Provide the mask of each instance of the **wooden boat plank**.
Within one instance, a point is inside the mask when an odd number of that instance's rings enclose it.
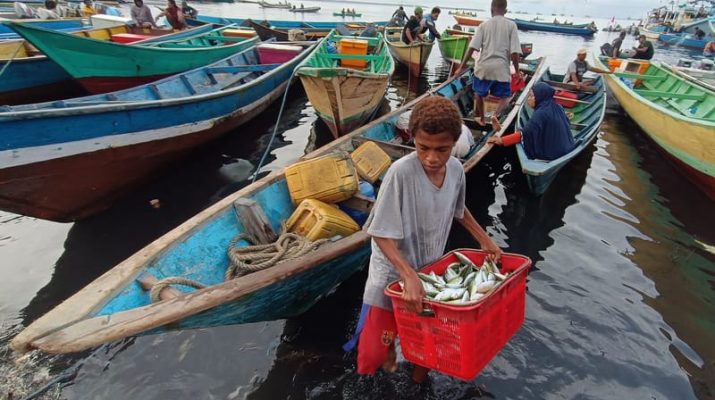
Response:
[[[703,101],[706,97],[704,93],[697,94],[681,93],[677,93],[671,92],[650,90],[640,89],[635,89],[634,92],[642,96],[649,97],[656,97],[676,99]]]
[[[284,262],[271,268],[253,273],[249,275],[146,306],[105,316],[87,319],[32,341],[31,347],[50,353],[76,352],[136,334],[177,321],[188,315],[193,315],[234,300],[279,281],[295,275],[323,262],[331,260],[340,254],[358,249],[369,241],[367,233],[360,231],[342,240],[325,244],[321,252],[311,252],[300,258]]]

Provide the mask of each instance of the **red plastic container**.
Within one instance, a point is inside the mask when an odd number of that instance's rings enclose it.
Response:
[[[121,33],[117,34],[111,35],[111,42],[121,43],[125,44],[132,43],[154,37],[150,35],[134,34],[128,33]]]
[[[287,62],[291,60],[302,52],[303,49],[299,46],[276,44],[262,44],[258,46],[259,60],[261,64],[279,64]]]
[[[573,108],[578,104],[574,101],[569,100],[578,100],[578,94],[566,91],[555,91],[555,96],[560,98],[555,99],[555,102],[559,104],[565,108]]]
[[[474,379],[518,330],[523,323],[525,314],[526,279],[531,260],[527,257],[514,254],[502,254],[500,271],[504,273],[509,272],[510,276],[492,292],[477,303],[469,306],[455,306],[426,300],[423,304],[434,312],[434,316],[424,316],[407,310],[401,297],[402,293],[397,282],[390,283],[384,292],[391,298],[403,355],[410,362],[468,381]],[[431,265],[424,267],[420,272],[442,274],[450,264],[459,260],[450,252]],[[487,253],[480,250],[460,249],[459,251],[480,267]]]

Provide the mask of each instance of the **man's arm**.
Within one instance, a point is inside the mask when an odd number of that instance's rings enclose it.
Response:
[[[438,39],[441,39],[441,35],[440,34],[437,30],[434,24],[435,23],[426,23],[427,26],[432,35]]]
[[[610,74],[611,72],[610,70],[606,70],[596,67],[589,66],[588,70],[592,72]]]
[[[519,60],[520,56],[519,53],[512,53],[511,56],[512,65],[513,65],[515,72],[515,74],[521,78],[519,66]]]
[[[480,245],[482,249],[488,252],[493,260],[498,261],[502,255],[502,251],[488,235],[484,229],[479,225],[469,210],[465,208],[462,219],[455,218],[472,236]]]
[[[383,238],[372,236],[372,238],[393,266],[398,272],[404,284],[403,298],[407,304],[407,309],[417,313],[422,312],[422,299],[425,295],[424,289],[416,271],[412,267],[399,250],[394,240],[389,238]]]

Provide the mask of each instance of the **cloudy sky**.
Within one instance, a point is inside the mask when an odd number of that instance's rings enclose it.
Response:
[[[510,11],[526,11],[532,13],[540,12],[549,16],[553,13],[580,16],[588,15],[596,17],[609,18],[614,17],[619,18],[632,17],[641,18],[645,16],[648,10],[665,5],[670,7],[670,0],[508,0]],[[491,0],[441,0],[434,3],[444,6],[477,8],[488,10]],[[409,0],[405,3],[424,3],[424,0]]]

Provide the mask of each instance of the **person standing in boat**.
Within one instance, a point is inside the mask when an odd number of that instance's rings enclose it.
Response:
[[[434,7],[429,15],[425,16],[420,22],[421,30],[420,34],[429,30],[428,37],[430,41],[434,41],[436,38],[440,40],[441,36],[436,27],[436,22],[438,19],[441,12],[440,7]]]
[[[528,158],[538,160],[555,160],[575,149],[575,142],[570,127],[570,122],[563,108],[554,101],[555,90],[544,82],[537,82],[529,92],[527,99],[527,103],[534,111],[532,116],[522,130],[500,137],[492,137],[486,142],[500,146],[510,146],[521,142]]]
[[[654,53],[654,48],[652,43],[646,39],[646,35],[639,35],[639,45],[633,48],[637,52],[632,58],[636,59],[640,59],[649,60],[653,57]]]
[[[563,83],[571,83],[575,85],[577,90],[580,90],[582,86],[588,86],[590,82],[588,81],[584,81],[584,74],[588,71],[596,73],[611,73],[611,70],[604,70],[590,65],[586,60],[588,49],[582,48],[577,51],[577,58],[570,63],[564,76]]]
[[[184,18],[190,18],[195,19],[198,15],[198,11],[194,8],[188,5],[187,1],[183,0],[181,4],[182,6],[181,10],[184,16]]]
[[[410,312],[419,313],[423,311],[422,300],[425,294],[417,269],[435,261],[443,255],[452,224],[455,220],[464,227],[488,254],[490,258],[498,260],[503,252],[477,222],[465,205],[466,179],[462,164],[450,154],[461,132],[461,115],[455,104],[445,97],[433,96],[419,102],[410,117],[409,126],[413,135],[416,151],[394,162],[387,171],[375,203],[364,228],[371,237],[371,252],[368,275],[363,296],[363,304],[355,336],[343,347],[347,351],[353,350],[357,340],[357,374],[374,375],[380,367],[387,372],[395,372],[397,368],[395,342],[397,331],[391,301],[383,292],[389,282],[400,278],[404,283],[403,298]],[[426,380],[428,369],[415,365],[411,379],[418,384]]]
[[[500,99],[499,103],[492,117],[492,122],[497,119],[506,106],[511,95],[511,85],[513,80],[516,85],[522,82],[523,78],[519,72],[519,59],[521,52],[516,23],[504,17],[507,9],[507,0],[491,0],[491,18],[480,26],[469,45],[468,49],[455,73],[460,76],[467,67],[468,62],[475,51],[480,51],[480,60],[474,70],[473,88],[475,93],[474,108],[475,121],[482,126],[486,124],[484,113],[484,98],[490,94]],[[510,70],[510,60],[515,72],[513,79]]]
[[[406,12],[404,10],[403,6],[399,6],[399,7],[393,14],[391,18],[391,26],[404,26],[406,22],[408,19]]]
[[[174,30],[182,30],[187,28],[184,16],[182,11],[177,5],[175,0],[167,0],[167,7],[156,17],[157,19],[165,15],[167,21]]]
[[[131,18],[133,23],[138,26],[143,27],[156,27],[155,21],[148,6],[143,3],[143,0],[134,0],[134,5],[131,6],[130,13]]]
[[[411,44],[423,40],[420,34],[422,29],[421,25],[421,21],[423,16],[423,9],[420,7],[416,7],[414,11],[414,15],[408,20],[403,29],[401,39],[405,44]]]

